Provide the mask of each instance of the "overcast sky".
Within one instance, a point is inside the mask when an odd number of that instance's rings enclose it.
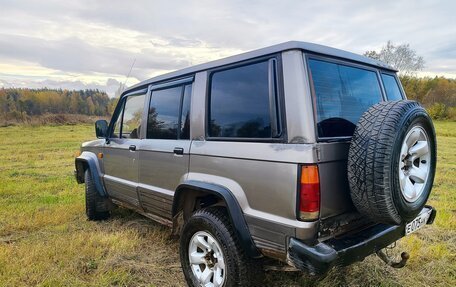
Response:
[[[308,41],[338,48],[361,54],[366,50],[379,49],[390,39],[397,44],[408,43],[426,60],[424,75],[442,75],[456,79],[456,1],[402,1],[398,0],[364,1],[349,0],[345,1],[288,1],[284,0],[266,1],[152,1],[79,0],[65,1],[42,0],[38,1],[0,0],[0,87],[60,87],[69,89],[92,88],[104,89],[112,96],[120,83],[124,82],[131,65],[136,61],[127,85],[173,70],[246,51],[290,40]]]

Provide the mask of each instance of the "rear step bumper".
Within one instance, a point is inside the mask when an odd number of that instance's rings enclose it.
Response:
[[[309,272],[313,274],[322,274],[329,270],[333,266],[339,266],[348,265],[357,261],[361,261],[366,257],[384,248],[405,236],[405,224],[396,226],[381,224],[377,224],[354,234],[349,234],[342,237],[329,239],[314,246],[309,246],[297,239],[291,238],[289,242],[287,258],[290,264],[301,270]],[[436,215],[436,210],[430,206],[426,206],[420,213],[432,211],[426,224],[432,224]]]

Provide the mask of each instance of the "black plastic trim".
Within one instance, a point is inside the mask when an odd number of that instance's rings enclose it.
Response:
[[[172,81],[163,82],[155,84],[151,84],[151,90],[154,91],[164,89],[166,89],[178,86],[185,86],[185,85],[193,83],[194,79],[194,75],[191,75],[191,76],[179,79],[171,80]]]
[[[355,233],[350,233],[337,238],[332,238],[312,246],[307,245],[301,241],[295,238],[290,238],[288,249],[288,257],[296,268],[315,274],[323,274],[329,270],[332,266],[345,266],[355,262],[361,261],[366,257],[384,248],[405,236],[405,224],[399,225],[393,225],[377,224]],[[425,206],[424,210],[433,209],[427,223],[432,224],[436,214],[436,210],[430,206]]]
[[[437,214],[437,210],[431,206],[427,205],[424,206],[427,208],[431,208],[432,210],[432,211],[428,220],[426,224],[428,225],[433,224]]]
[[[240,206],[233,194],[226,188],[216,184],[209,183],[191,180],[188,180],[178,186],[175,192],[172,210],[172,216],[174,217],[179,211],[179,202],[183,193],[194,191],[200,191],[212,194],[222,199],[226,203],[228,212],[233,226],[235,228],[241,244],[248,256],[254,258],[258,258],[262,256],[256,247],[249,230]]]
[[[97,166],[95,162],[92,158],[79,158],[79,157],[75,159],[75,164],[76,168],[75,175],[76,179],[79,184],[84,183],[84,175],[85,169],[84,165],[87,165],[87,167],[90,171],[92,179],[95,185],[95,187],[98,192],[102,197],[106,197],[108,196],[103,184],[101,180],[101,178],[98,172]]]

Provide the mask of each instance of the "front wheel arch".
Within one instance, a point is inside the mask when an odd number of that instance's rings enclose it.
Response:
[[[108,196],[101,178],[102,174],[99,165],[97,156],[93,152],[84,151],[81,155],[75,158],[75,168],[76,174],[75,172],[77,182],[81,184],[85,182],[84,177],[85,171],[88,170],[90,171],[95,187],[100,196],[104,197]]]

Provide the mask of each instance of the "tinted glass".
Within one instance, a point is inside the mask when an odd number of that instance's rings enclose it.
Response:
[[[310,59],[309,64],[314,87],[315,91],[316,101],[317,125],[319,137],[352,136],[356,125],[361,115],[371,106],[381,101],[382,97],[381,91],[376,73],[372,71],[314,59]]]
[[[260,138],[271,138],[271,126],[269,96],[268,71],[268,62],[262,62],[253,64],[222,71],[213,73],[211,80],[210,107],[209,130],[209,136],[214,137]]]
[[[121,118],[123,113],[124,103],[123,101],[121,109],[118,115],[117,119],[112,119],[115,121],[113,134],[110,136],[113,138],[119,138],[120,134],[121,126]]]
[[[186,85],[184,88],[184,93],[182,103],[181,123],[180,130],[180,139],[189,139],[190,137],[190,99],[191,95],[192,87],[191,85]]]
[[[122,138],[130,138],[135,139],[140,138],[140,134],[141,120],[144,105],[145,95],[138,96],[129,96],[126,101],[125,104],[122,123],[122,128],[121,132],[122,134]]]
[[[154,91],[152,93],[149,109],[147,134],[147,138],[156,139],[177,139],[177,136],[179,124],[179,108],[181,100],[182,86],[172,88]]]
[[[384,86],[388,100],[392,100],[392,101],[396,100],[400,100],[402,99],[402,95],[397,82],[394,76],[386,74],[381,74]]]

